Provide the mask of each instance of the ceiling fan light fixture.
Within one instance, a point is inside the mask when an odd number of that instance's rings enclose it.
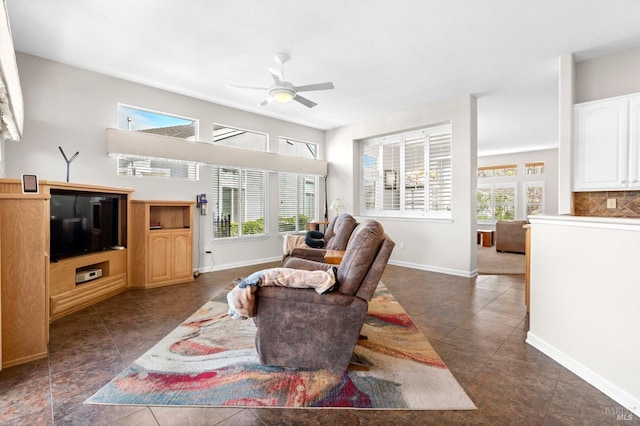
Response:
[[[288,102],[293,99],[294,95],[295,97],[295,92],[285,88],[277,88],[270,91],[270,95],[278,102]]]

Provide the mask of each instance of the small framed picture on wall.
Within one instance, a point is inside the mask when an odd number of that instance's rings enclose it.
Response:
[[[385,170],[384,175],[384,181],[385,189],[396,189],[397,187],[397,171],[395,170]]]

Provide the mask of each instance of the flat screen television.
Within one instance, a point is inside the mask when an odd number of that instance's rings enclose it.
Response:
[[[124,239],[120,219],[126,206],[126,195],[75,191],[69,190],[58,190],[52,189],[50,204],[50,254],[52,261],[78,255],[112,249],[123,245]]]

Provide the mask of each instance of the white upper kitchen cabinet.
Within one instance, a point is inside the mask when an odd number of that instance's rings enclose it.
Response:
[[[601,190],[619,190],[628,188],[629,174],[629,140],[629,98],[624,97],[596,101],[574,105],[574,191]]]

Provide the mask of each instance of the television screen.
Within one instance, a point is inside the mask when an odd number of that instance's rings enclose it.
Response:
[[[51,190],[50,235],[50,254],[53,261],[58,259],[75,255],[111,249],[115,246],[121,245],[119,222],[120,213],[121,195],[113,194],[92,193],[60,190]]]

